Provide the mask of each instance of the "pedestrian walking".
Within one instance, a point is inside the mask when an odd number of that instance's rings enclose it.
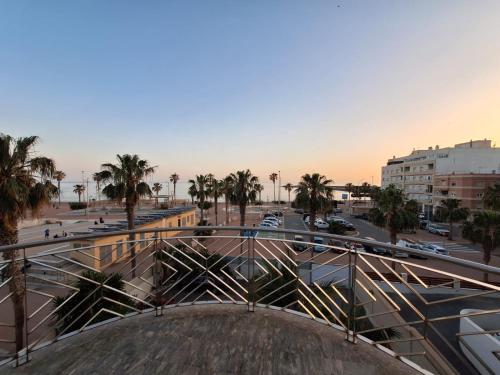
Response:
[[[44,232],[45,236],[45,239],[49,239],[50,233],[50,231],[47,227]]]

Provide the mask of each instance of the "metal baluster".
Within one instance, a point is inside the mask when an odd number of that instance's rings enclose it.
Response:
[[[256,289],[254,273],[255,271],[255,255],[254,248],[255,244],[253,236],[248,239],[249,243],[248,245],[249,249],[247,259],[250,258],[250,263],[251,267],[248,267],[248,281],[249,279],[248,288],[248,312],[255,312],[256,296]]]
[[[162,316],[161,299],[161,290],[160,292],[161,284],[161,273],[162,275],[161,268],[162,266],[160,260],[161,252],[159,251],[158,240],[158,232],[155,232],[154,243],[154,249],[153,251],[155,255],[154,256],[153,277],[153,281],[155,286],[155,293],[156,297],[155,304],[155,316]]]
[[[26,250],[27,249],[23,248],[23,257],[24,273],[23,271],[24,277],[24,323],[25,337],[26,357],[24,362],[22,363],[25,363],[29,361],[29,344],[28,339],[29,341],[28,326],[28,312],[27,289],[27,272],[28,266],[27,268],[28,262],[26,256]]]

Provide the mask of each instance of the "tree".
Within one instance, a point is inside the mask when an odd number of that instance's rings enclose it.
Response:
[[[55,171],[53,175],[53,178],[55,178],[57,182],[58,198],[58,208],[60,207],[61,199],[61,191],[60,184],[62,180],[66,177],[66,174],[62,171]]]
[[[155,207],[157,207],[158,203],[158,197],[159,193],[162,189],[163,187],[161,183],[154,183],[152,189],[156,194],[155,203]]]
[[[179,176],[177,173],[173,173],[170,177],[170,182],[174,183],[173,184],[174,193],[173,194],[174,205],[175,205],[176,199],[176,185],[179,180],[180,177]]]
[[[210,196],[214,199],[214,205],[215,223],[216,227],[218,224],[218,200],[223,194],[223,187],[224,183],[223,180],[217,180],[216,178],[212,178],[210,185],[209,192]]]
[[[74,187],[73,192],[77,194],[78,194],[78,200],[80,204],[81,202],[81,197],[84,192],[86,189],[84,185],[80,184],[75,184]]]
[[[207,189],[208,179],[206,175],[197,175],[194,180],[192,179],[188,181],[192,184],[190,188],[197,198],[199,202],[200,214],[200,223],[203,224],[204,220],[205,200],[207,193]]]
[[[193,206],[195,204],[194,199],[197,195],[196,185],[191,185],[188,189],[188,195],[190,195]]]
[[[114,317],[116,315],[106,312],[99,313],[103,308],[121,314],[125,314],[133,311],[135,304],[132,299],[125,294],[125,285],[120,274],[115,273],[108,276],[103,273],[88,270],[83,272],[80,278],[74,283],[74,287],[78,288],[78,294],[64,297],[57,296],[54,301],[55,307],[60,309],[57,312],[57,321],[56,328],[59,334],[66,333],[70,331],[78,330],[91,320],[94,324]],[[105,287],[106,285],[114,290]],[[119,303],[111,302],[115,301]]]
[[[258,202],[262,204],[261,196],[261,192],[264,190],[264,186],[262,184],[258,183],[256,184],[255,184],[254,188],[258,194]]]
[[[269,175],[269,179],[271,180],[273,184],[274,202],[276,202],[276,195],[275,184],[278,179],[278,174],[274,172]]]
[[[489,186],[485,192],[483,200],[485,208],[497,211],[500,211],[500,184],[496,184],[493,186]]]
[[[222,184],[221,191],[224,196],[225,203],[226,219],[226,225],[228,225],[229,221],[229,206],[233,192],[233,187],[232,180],[230,176],[228,176],[222,180]]]
[[[106,163],[102,164],[102,170],[101,174],[104,183],[109,183],[103,189],[103,193],[110,199],[121,203],[125,198],[125,207],[127,218],[127,229],[132,231],[135,227],[135,207],[141,197],[146,196],[152,197],[152,193],[150,187],[144,180],[147,176],[153,175],[156,167],[150,166],[148,161],[140,159],[138,155],[123,154],[125,155],[116,155],[118,164]],[[135,234],[131,233],[129,236],[131,246],[130,250],[131,254],[132,279],[135,277],[136,260],[135,255]]]
[[[491,252],[496,248],[500,246],[500,212],[492,211],[485,211],[474,214],[474,220],[464,223],[462,234],[464,238],[468,239],[474,243],[481,243],[483,251],[483,260],[485,264],[489,264],[491,257]],[[488,283],[488,273],[484,272],[484,281]]]
[[[291,203],[290,198],[290,194],[293,189],[293,185],[291,183],[288,183],[282,187],[287,191],[288,195],[288,201],[289,207]]]
[[[54,175],[56,168],[53,160],[43,156],[34,157],[34,148],[39,139],[35,136],[16,138],[0,133],[0,246],[16,244],[18,240],[18,221],[23,219],[30,210],[33,216],[37,216],[42,208],[50,203],[51,199],[57,196],[59,189],[48,180]],[[25,311],[24,300],[26,291],[24,287],[23,275],[20,263],[16,260],[19,254],[17,250],[3,251],[3,258],[8,262],[5,269],[9,287],[14,314],[16,353],[24,348],[24,319]],[[36,177],[40,177],[40,181],[38,183]]]
[[[396,187],[393,183],[381,191],[375,202],[377,207],[371,209],[369,214],[372,222],[378,226],[387,228],[389,230],[391,243],[396,245],[397,241],[397,234],[404,229],[413,228],[418,224],[418,206],[415,201],[411,200],[405,202],[404,192]]]
[[[93,180],[96,184],[97,200],[100,201],[101,183],[103,179],[102,174],[101,172],[97,172],[92,175],[93,179]]]
[[[311,174],[306,174],[301,177],[301,180],[295,189],[296,197],[296,202],[298,207],[306,207],[310,213],[309,219],[310,221],[309,226],[311,231],[315,231],[315,221],[318,210],[321,206],[323,200],[331,199],[333,192],[333,187],[329,186],[333,181],[328,179],[323,175],[316,173]]]
[[[247,170],[239,171],[230,175],[231,181],[233,188],[232,201],[239,205],[240,219],[240,227],[245,225],[246,208],[249,202],[255,202],[257,193],[254,186],[258,183],[258,178],[252,175],[251,171],[248,168]]]
[[[470,211],[466,208],[460,207],[461,201],[457,199],[448,198],[441,201],[438,210],[440,211],[440,215],[443,219],[448,221],[449,225],[449,234],[448,239],[451,240],[453,239],[453,222],[464,220],[468,217]]]

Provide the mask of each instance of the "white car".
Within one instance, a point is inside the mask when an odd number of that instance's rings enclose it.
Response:
[[[316,229],[327,229],[329,228],[329,224],[321,219],[316,219],[314,225]]]
[[[424,250],[438,254],[443,255],[449,255],[449,251],[443,247],[440,246],[435,244],[423,244],[422,246],[423,250]]]
[[[272,220],[268,219],[266,219],[261,222],[263,223],[268,223],[277,227],[279,226],[279,222],[277,221]]]

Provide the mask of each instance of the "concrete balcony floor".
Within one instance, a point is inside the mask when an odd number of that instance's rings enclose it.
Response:
[[[346,342],[342,333],[317,322],[280,311],[259,308],[253,313],[247,312],[246,306],[230,305],[199,305],[167,309],[163,316],[141,315],[108,324],[68,338],[33,353],[30,362],[17,368],[0,368],[0,374],[205,374],[329,374],[360,374],[364,375],[379,374],[413,374],[418,373],[409,366],[363,341],[355,345]]]

